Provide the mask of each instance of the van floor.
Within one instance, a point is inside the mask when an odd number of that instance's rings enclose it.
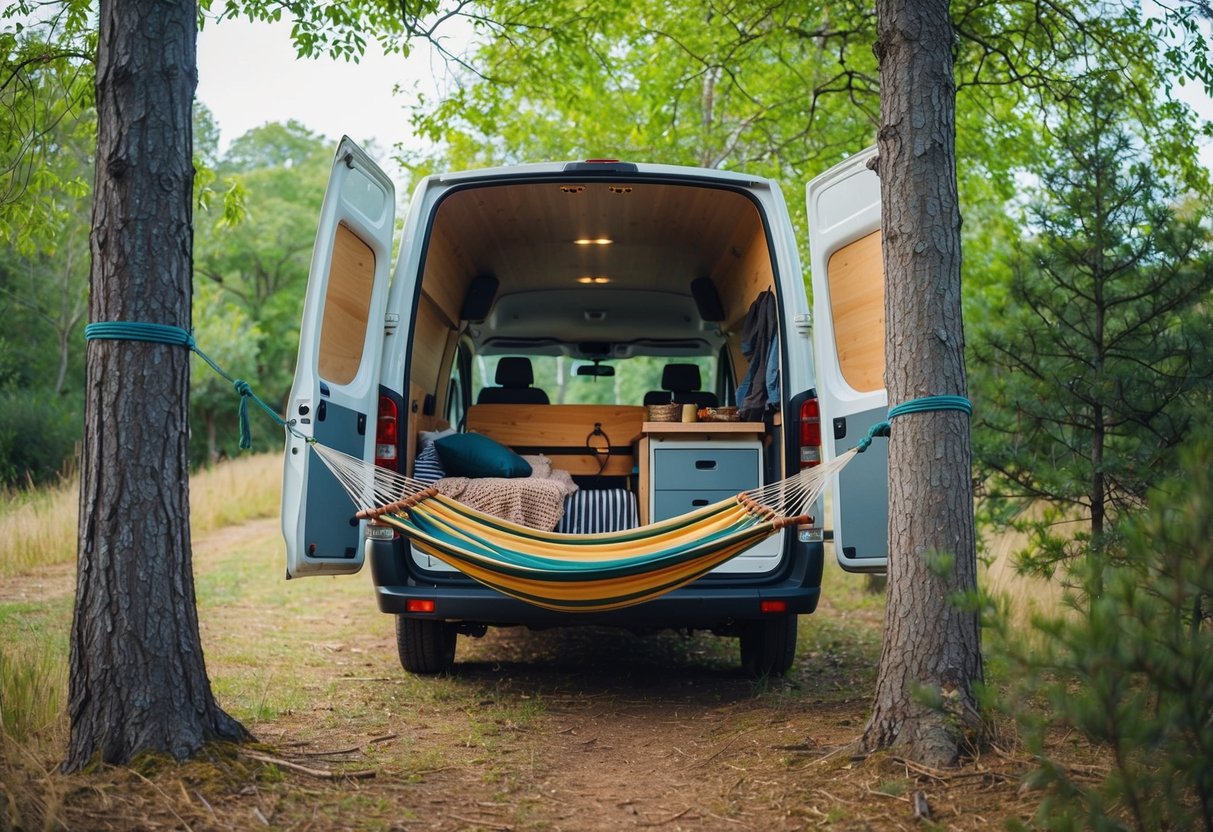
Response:
[[[915,792],[925,793],[933,821],[948,829],[988,829],[1007,818],[1028,822],[1041,796],[1021,788],[1028,755],[987,752],[958,770],[941,772],[912,767],[887,754],[852,760],[848,744],[858,737],[868,713],[882,614],[880,598],[863,594],[861,580],[829,570],[821,610],[802,620],[797,663],[786,679],[753,681],[739,674],[736,640],[672,634],[642,637],[604,629],[498,630],[479,640],[461,638],[455,674],[431,679],[406,676],[397,663],[392,619],[375,610],[368,576],[283,581],[276,520],[261,520],[196,541],[199,609],[208,669],[219,701],[258,737],[258,746],[209,750],[194,761],[107,769],[69,777],[55,771],[65,736],[65,719],[22,753],[0,753],[0,822],[1,828],[175,829],[580,830],[658,829],[671,830],[922,829],[911,813]]]

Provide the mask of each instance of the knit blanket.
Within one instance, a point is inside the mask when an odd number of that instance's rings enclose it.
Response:
[[[440,493],[484,513],[533,528],[549,531],[555,528],[563,515],[565,498],[579,489],[567,471],[552,468],[550,460],[544,455],[524,456],[532,468],[532,476],[516,478],[481,478],[451,477],[440,479],[434,484]]]

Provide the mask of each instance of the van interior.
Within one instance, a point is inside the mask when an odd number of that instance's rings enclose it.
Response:
[[[448,193],[433,213],[426,242],[407,367],[407,431],[400,441],[412,474],[423,433],[446,428],[483,433],[521,453],[545,453],[555,466],[569,471],[581,489],[623,488],[635,495],[640,508],[628,523],[649,522],[647,491],[652,485],[645,463],[644,426],[653,424],[653,404],[694,404],[695,417],[708,421],[736,420],[737,392],[749,369],[741,338],[751,306],[762,293],[776,290],[770,247],[761,211],[747,195],[717,186],[588,177],[583,181],[481,183]],[[762,480],[782,478],[784,460],[771,441],[780,423],[777,395],[766,410],[746,416],[750,437],[764,442]]]

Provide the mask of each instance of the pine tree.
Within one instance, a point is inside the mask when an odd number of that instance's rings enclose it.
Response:
[[[1040,167],[1028,224],[1032,237],[1022,240],[1005,300],[993,304],[975,332],[974,381],[979,418],[975,450],[980,470],[993,473],[988,485],[995,504],[1044,503],[1068,518],[1089,519],[1091,541],[1098,547],[1118,516],[1141,505],[1157,473],[1173,467],[1177,447],[1192,430],[1213,391],[1213,328],[1207,303],[1213,286],[1213,248],[1207,226],[1208,200],[1182,194],[1129,129],[1115,85],[1106,79],[1062,113]],[[1071,550],[1054,541],[1035,560],[1044,569]]]

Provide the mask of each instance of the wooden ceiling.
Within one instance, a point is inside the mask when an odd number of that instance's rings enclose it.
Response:
[[[710,277],[724,298],[742,302],[730,283],[746,283],[745,294],[756,294],[753,283],[771,285],[771,267],[761,220],[753,201],[734,191],[691,185],[590,181],[579,182],[509,183],[475,187],[453,193],[440,203],[432,233],[444,253],[441,267],[427,264],[425,281],[445,282],[447,292],[459,292],[474,275],[492,275],[500,282],[493,313],[471,332],[479,347],[492,350],[494,339],[511,342],[498,350],[516,350],[520,338],[546,339],[560,345],[588,339],[635,347],[637,351],[654,352],[654,342],[664,340],[683,355],[689,347],[672,342],[695,340],[704,353],[717,349],[723,336],[718,325],[701,321],[689,287],[696,278]],[[578,239],[610,239],[610,244],[577,245]],[[742,308],[728,311],[731,319],[745,313]]]
[[[647,288],[689,293],[689,283],[697,277],[710,276],[730,251],[743,252],[761,228],[755,205],[740,194],[708,188],[660,184],[633,184],[592,181],[582,183],[510,184],[476,188],[453,194],[442,203],[437,220],[448,239],[463,251],[464,261],[477,273],[497,276],[503,294],[576,287],[581,277],[608,277],[612,289]],[[576,245],[574,239],[612,239],[609,245]]]

